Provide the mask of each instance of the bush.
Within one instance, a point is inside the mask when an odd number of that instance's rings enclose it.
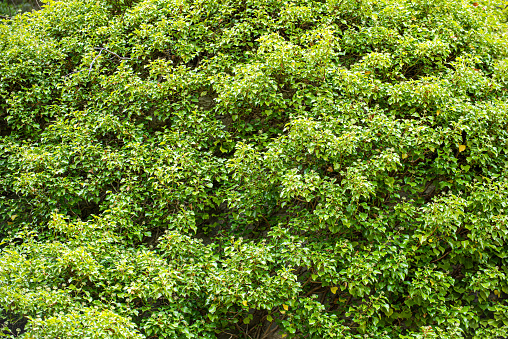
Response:
[[[41,11],[20,15],[0,23],[0,324],[4,335],[39,338],[270,338],[278,334],[296,338],[499,338],[508,336],[508,42],[506,16],[498,2],[407,0],[241,0],[64,0],[48,2]]]

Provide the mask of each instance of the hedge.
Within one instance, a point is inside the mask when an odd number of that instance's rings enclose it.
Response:
[[[508,18],[501,1],[365,0],[49,0],[42,10],[0,21],[0,336],[27,338],[391,338],[502,338],[508,336]]]

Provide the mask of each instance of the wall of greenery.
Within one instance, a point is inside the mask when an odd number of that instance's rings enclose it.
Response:
[[[28,338],[415,338],[502,338],[508,336],[508,38],[507,15],[499,1],[367,0],[49,0],[42,10],[0,21],[0,336]]]

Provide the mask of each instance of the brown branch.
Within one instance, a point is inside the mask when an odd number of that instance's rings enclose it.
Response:
[[[260,214],[261,216],[268,226],[270,226],[270,224],[268,220],[267,220],[263,214]]]
[[[326,297],[328,294],[328,289],[326,289],[321,298],[320,303],[323,304],[324,304],[324,302],[326,298]]]
[[[316,291],[323,288],[323,286],[318,286],[307,293],[306,292],[305,297],[307,297],[314,293]]]
[[[268,326],[264,332],[263,333],[261,337],[257,339],[265,339],[267,336],[268,332],[270,329],[273,323],[274,322],[270,322]]]
[[[442,259],[448,255],[450,252],[451,254],[451,250],[447,252],[445,254],[439,258],[433,260],[429,263],[433,263],[438,261]]]
[[[258,326],[255,337],[256,339],[260,339],[259,338],[261,332],[262,326]]]
[[[311,274],[308,279],[306,281],[301,287],[302,288],[308,284],[311,280]]]
[[[252,337],[244,330],[236,323],[235,324],[238,330],[239,331],[245,335],[249,338],[252,339]]]
[[[270,337],[273,334],[279,329],[279,326],[278,325],[275,327],[269,332],[265,334],[261,337],[261,339],[265,339]],[[271,324],[270,325],[271,327]]]
[[[347,301],[344,306],[347,306],[350,302],[352,298],[352,295],[350,295]]]

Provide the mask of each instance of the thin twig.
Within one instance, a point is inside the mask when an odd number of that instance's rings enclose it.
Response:
[[[429,263],[433,263],[438,261],[442,259],[448,255],[450,252],[451,254],[451,250],[447,252],[445,254],[439,258],[433,260]]]
[[[263,337],[263,338],[267,338],[271,335],[274,334],[278,329],[279,331],[279,327],[278,325],[274,328],[273,329],[273,330],[269,332],[266,336],[267,337]]]
[[[83,71],[84,70],[78,70],[80,71],[75,71],[68,74],[64,76],[65,78],[73,74],[79,73]]]
[[[91,64],[89,69],[88,76],[90,75],[93,65],[99,56],[101,55],[102,51],[106,51],[112,54],[117,57],[121,60],[130,60],[130,58],[124,57],[122,57],[115,53],[105,48],[99,47],[95,47],[94,50],[98,50],[100,51],[98,55],[94,58]],[[67,77],[73,74],[79,73],[83,71],[84,70],[79,70],[81,71],[75,71],[68,74],[64,77]]]
[[[244,330],[236,323],[235,322],[236,328],[237,326],[238,331],[243,332],[243,334],[250,338],[251,339],[253,338]]]
[[[37,5],[40,11],[41,8],[42,9],[41,5],[40,5],[38,0],[35,0],[35,2]],[[33,5],[32,7],[34,7]]]
[[[325,290],[321,298],[320,303],[323,304],[325,300],[328,293],[328,289],[326,290]]]
[[[94,63],[100,55],[101,55],[102,51],[106,51],[112,54],[117,57],[121,60],[130,60],[130,58],[124,57],[122,57],[115,53],[105,48],[101,47],[96,47],[93,49],[101,51],[99,53],[94,59],[91,64],[89,69],[88,76],[90,75],[92,68]]]
[[[302,288],[308,284],[311,280],[312,276],[310,274],[308,278],[306,281],[301,287]]]
[[[315,288],[306,293],[305,296],[306,297],[310,296],[310,295],[319,290],[323,288],[323,286],[319,286]]]
[[[258,326],[255,337],[255,339],[259,339],[262,328],[262,326]]]
[[[108,52],[114,55],[120,59],[123,60],[130,60],[130,58],[126,57],[122,57],[115,53],[105,48],[100,47],[96,47],[93,49],[98,50],[103,51],[103,50]]]
[[[274,322],[270,322],[268,326],[264,332],[263,333],[260,339],[263,339],[267,337],[265,336],[269,333],[268,332],[270,329],[273,323]]]
[[[270,225],[270,224],[268,220],[267,220],[263,214],[260,214],[261,216],[264,220],[269,227]]]
[[[344,306],[350,305],[349,304],[352,298],[352,295],[350,295],[347,301]]]
[[[91,64],[89,69],[88,76],[90,75],[93,65],[97,58],[101,55],[102,51],[103,50],[101,50],[98,55],[94,58]]]

